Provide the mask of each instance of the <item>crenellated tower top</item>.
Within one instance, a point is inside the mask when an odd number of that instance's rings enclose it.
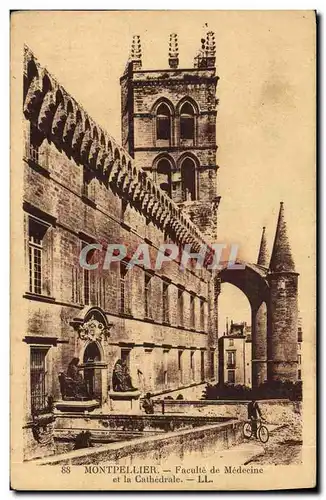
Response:
[[[201,39],[201,47],[197,55],[194,60],[194,68],[206,68],[215,67],[216,57],[216,48],[215,35],[213,31],[207,31]]]
[[[141,69],[142,65],[142,57],[141,40],[139,35],[134,35],[132,41],[130,56],[129,60],[134,63],[134,69]]]
[[[179,59],[178,36],[176,33],[172,33],[171,35],[170,33],[169,50],[169,64],[170,68],[178,68],[179,63]]]

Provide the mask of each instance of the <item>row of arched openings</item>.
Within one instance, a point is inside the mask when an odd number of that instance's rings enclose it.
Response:
[[[180,108],[179,117],[179,129],[180,139],[185,140],[195,140],[195,123],[196,111],[194,105],[187,101],[185,101]],[[173,114],[171,108],[166,102],[162,102],[156,109],[156,140],[171,140],[172,134],[172,122]]]
[[[194,160],[190,157],[185,157],[181,163],[181,201],[190,201],[196,199],[196,165]],[[156,169],[156,181],[160,188],[168,193],[170,197],[174,198],[173,191],[177,186],[173,181],[172,176],[173,168],[169,158],[162,158],[157,162]]]

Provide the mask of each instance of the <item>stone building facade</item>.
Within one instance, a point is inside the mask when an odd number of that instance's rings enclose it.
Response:
[[[155,394],[169,393],[202,384],[206,380],[215,380],[217,376],[217,330],[216,283],[211,271],[191,266],[182,271],[179,266],[180,257],[163,265],[161,270],[146,270],[140,265],[128,270],[130,255],[142,242],[148,245],[151,259],[155,259],[160,245],[165,242],[177,244],[181,249],[187,243],[195,253],[205,241],[205,236],[169,196],[141,166],[148,164],[144,155],[135,159],[99,126],[36,59],[26,47],[24,65],[24,125],[25,153],[22,161],[24,172],[23,208],[25,249],[24,306],[26,310],[26,329],[22,336],[25,347],[26,399],[25,404],[26,412],[24,426],[29,454],[37,444],[32,436],[33,423],[38,416],[47,411],[49,397],[60,400],[59,372],[65,372],[70,361],[76,357],[92,394],[108,411],[114,366],[119,358],[127,362],[133,384],[142,394],[149,391]],[[114,263],[106,270],[100,264],[94,272],[79,266],[79,255],[84,245],[100,243],[105,251],[109,244],[125,244],[129,251],[123,261]],[[95,250],[91,262],[101,261],[102,255]]]
[[[131,54],[123,75],[120,80],[121,92],[122,144],[134,158],[136,165],[143,168],[154,180],[182,209],[202,230],[209,241],[217,241],[217,212],[220,199],[217,195],[216,128],[217,105],[216,90],[218,79],[215,66],[215,41],[213,32],[208,32],[204,40],[199,54],[194,60],[194,68],[179,68],[179,56],[177,34],[171,34],[168,56],[169,69],[143,70],[142,61],[141,42],[138,36],[134,37]]]
[[[240,384],[251,387],[252,367],[252,355],[251,332],[251,327],[244,322],[240,323],[234,323],[231,320],[230,328],[224,335],[219,338],[218,343],[218,353],[219,359],[218,363],[219,371],[219,383],[222,384],[226,383],[234,385]]]

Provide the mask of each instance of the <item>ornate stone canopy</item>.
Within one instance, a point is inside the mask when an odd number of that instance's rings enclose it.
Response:
[[[98,308],[87,308],[83,309],[77,317],[72,320],[70,324],[78,334],[78,337],[82,340],[93,342],[97,341],[100,342],[107,339],[110,335],[110,330],[113,324],[108,322],[105,313]]]

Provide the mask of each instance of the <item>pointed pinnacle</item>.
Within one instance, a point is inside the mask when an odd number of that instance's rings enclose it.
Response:
[[[287,226],[285,221],[284,210],[284,205],[281,201],[278,220],[274,242],[272,254],[270,264],[270,271],[275,272],[295,272],[295,267],[292,255],[290,244],[288,239],[287,230]]]
[[[266,228],[264,226],[263,228],[260,245],[259,252],[257,262],[257,264],[262,266],[268,268],[269,262],[269,258],[267,244],[266,236],[265,232]]]

